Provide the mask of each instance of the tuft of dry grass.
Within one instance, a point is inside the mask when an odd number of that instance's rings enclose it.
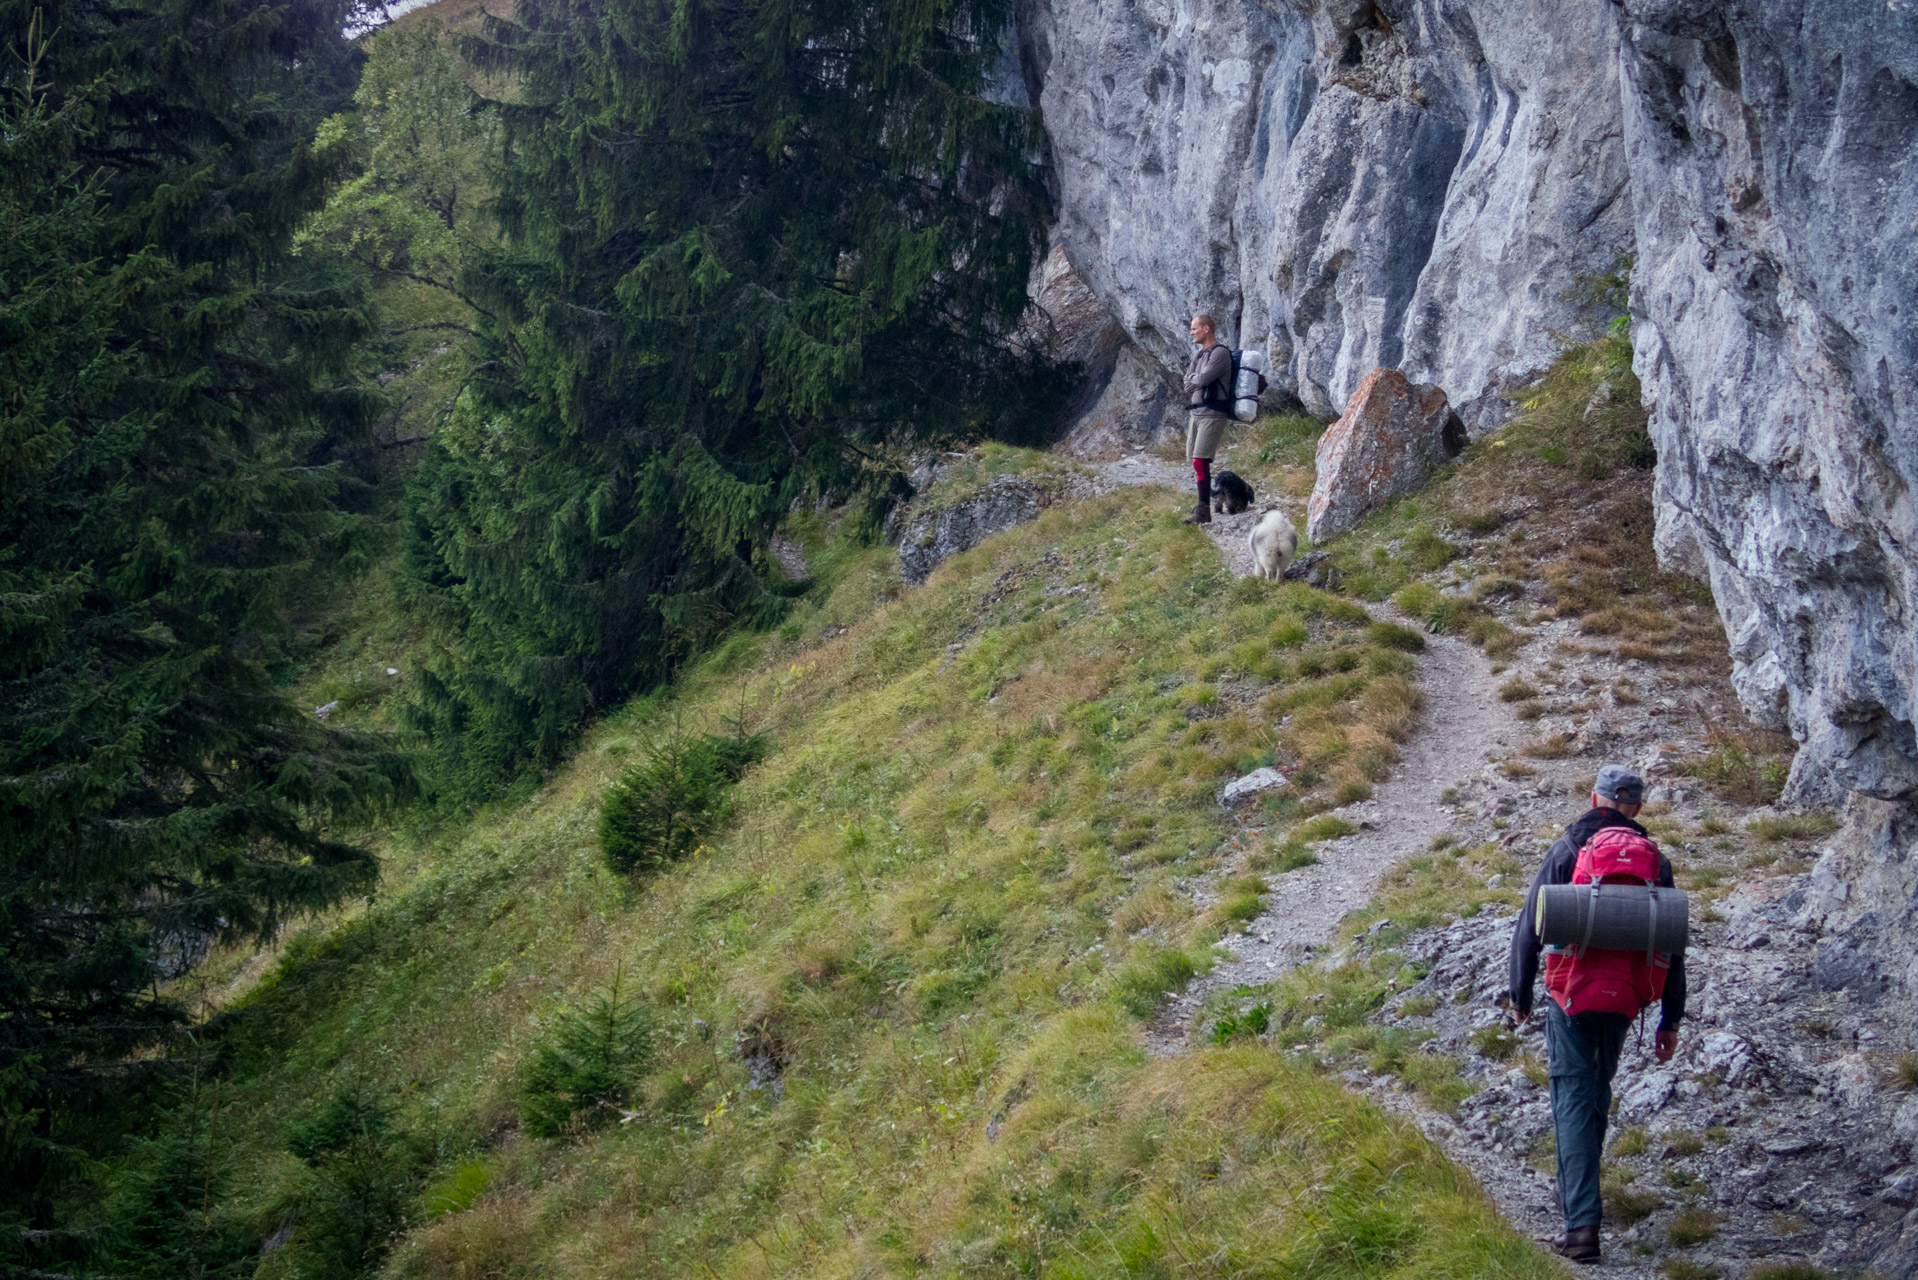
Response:
[[[1768,844],[1809,841],[1819,839],[1834,832],[1838,826],[1836,819],[1828,813],[1814,812],[1751,819],[1746,825],[1747,832],[1757,839]]]
[[[1574,741],[1570,735],[1559,734],[1549,738],[1533,740],[1522,749],[1522,754],[1533,759],[1550,760],[1558,760],[1570,757],[1575,751]]]
[[[1675,1213],[1667,1226],[1667,1239],[1674,1247],[1687,1248],[1707,1242],[1716,1236],[1719,1225],[1718,1216],[1712,1211],[1702,1206],[1693,1205],[1682,1208]]]

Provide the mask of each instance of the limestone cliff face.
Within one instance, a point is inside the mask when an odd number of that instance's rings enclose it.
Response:
[[[1913,733],[1918,624],[1911,611],[1918,580],[1918,533],[1910,492],[1918,476],[1918,327],[1918,234],[1918,13],[1892,0],[1746,0],[1710,3],[1630,0],[1621,21],[1626,150],[1634,177],[1636,362],[1654,412],[1660,552],[1668,562],[1707,574],[1732,640],[1740,698],[1755,717],[1791,730],[1803,745],[1790,782],[1790,798],[1828,802],[1849,788],[1882,798],[1908,797],[1918,785],[1918,749]]]
[[[1604,318],[1576,298],[1578,275],[1607,272],[1633,237],[1611,11],[1596,0],[1430,0],[1380,6],[1357,0],[1181,4],[1163,0],[1031,0],[1020,27],[1029,90],[1045,116],[1061,198],[1060,240],[1073,266],[1143,352],[1170,367],[1186,355],[1185,323],[1196,305],[1215,312],[1228,339],[1269,350],[1276,379],[1319,415],[1334,416],[1362,377],[1382,364],[1445,387],[1468,425],[1483,432],[1508,412],[1498,391],[1524,385],[1556,352],[1555,336]]]
[[[1525,385],[1555,354],[1561,336],[1589,332],[1610,317],[1581,298],[1580,282],[1633,253],[1634,342],[1659,452],[1659,547],[1668,564],[1708,577],[1732,638],[1738,688],[1749,711],[1802,741],[1790,797],[1828,801],[1849,790],[1908,801],[1918,790],[1913,684],[1918,682],[1918,535],[1910,491],[1917,474],[1918,162],[1918,6],[1880,0],[1022,0],[1019,31],[1026,94],[1043,111],[1061,200],[1056,242],[1138,366],[1173,370],[1187,353],[1184,324],[1195,306],[1215,312],[1229,341],[1268,349],[1276,381],[1319,415],[1334,416],[1367,372],[1382,364],[1443,388],[1475,435],[1494,428],[1510,410],[1502,392]]]

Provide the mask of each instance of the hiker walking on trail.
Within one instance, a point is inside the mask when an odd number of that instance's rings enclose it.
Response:
[[[1232,351],[1216,341],[1214,321],[1209,314],[1201,312],[1190,321],[1190,336],[1198,348],[1184,377],[1189,412],[1186,451],[1194,470],[1198,496],[1197,504],[1187,523],[1210,523],[1212,514],[1211,464],[1233,409]]]
[[[1510,995],[1520,1023],[1532,1014],[1534,982],[1544,955],[1547,996],[1544,1020],[1556,1138],[1558,1189],[1566,1230],[1550,1247],[1564,1258],[1583,1263],[1599,1261],[1600,1165],[1612,1097],[1611,1085],[1632,1020],[1653,1002],[1662,1005],[1654,1046],[1659,1063],[1672,1058],[1687,997],[1683,948],[1667,956],[1647,952],[1545,946],[1538,936],[1536,917],[1542,886],[1596,883],[1653,883],[1668,890],[1674,884],[1671,864],[1634,819],[1642,807],[1643,782],[1636,772],[1609,764],[1598,773],[1589,809],[1551,846],[1527,896],[1515,928],[1510,953]]]

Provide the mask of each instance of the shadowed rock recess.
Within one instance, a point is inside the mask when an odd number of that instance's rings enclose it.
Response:
[[[1854,817],[1878,826],[1918,795],[1913,699],[1918,667],[1915,367],[1913,219],[1918,193],[1918,9],[1889,0],[1308,0],[1220,6],[1152,0],[1024,0],[1018,26],[1028,96],[1044,115],[1060,196],[1055,242],[1131,350],[1169,374],[1186,356],[1185,320],[1197,305],[1215,312],[1227,342],[1266,349],[1276,389],[1325,419],[1342,413],[1363,376],[1381,365],[1442,388],[1474,437],[1495,429],[1563,343],[1613,320],[1594,283],[1629,263],[1632,337],[1658,452],[1657,539],[1664,565],[1708,580],[1732,642],[1735,684],[1748,713],[1801,743],[1785,801],[1828,805],[1858,795]],[[1871,893],[1870,923],[1918,939],[1911,900]],[[1891,851],[1842,868],[1845,883],[1903,884]],[[1904,849],[1886,827],[1869,848]]]

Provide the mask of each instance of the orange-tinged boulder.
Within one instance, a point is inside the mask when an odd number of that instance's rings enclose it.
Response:
[[[1353,527],[1370,511],[1389,498],[1419,487],[1440,467],[1460,454],[1468,441],[1466,430],[1439,386],[1411,384],[1397,369],[1377,368],[1365,377],[1348,401],[1343,415],[1323,434],[1317,448],[1317,478],[1307,509],[1307,535],[1316,545]]]

